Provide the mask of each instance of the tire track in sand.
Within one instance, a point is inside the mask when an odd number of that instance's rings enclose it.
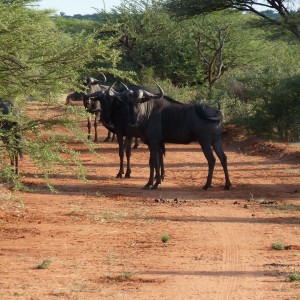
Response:
[[[221,239],[223,254],[223,259],[221,269],[222,278],[218,287],[218,289],[220,292],[217,299],[228,300],[236,299],[241,297],[237,292],[239,287],[241,284],[243,279],[242,273],[244,270],[242,259],[242,253],[240,237],[244,235],[237,230],[236,226],[225,226],[229,224],[220,223],[216,226],[216,230],[221,233]]]

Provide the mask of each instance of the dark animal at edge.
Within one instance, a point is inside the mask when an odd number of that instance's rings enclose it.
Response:
[[[21,135],[18,129],[18,122],[9,120],[4,117],[10,114],[14,114],[16,117],[19,113],[19,110],[15,107],[12,101],[0,98],[0,123],[1,139],[8,150],[10,159],[11,165],[15,174],[19,174],[19,156],[22,157],[22,152],[20,144],[21,140]]]
[[[198,104],[185,104],[171,103],[164,98],[156,99],[143,90],[138,93],[128,90],[122,97],[128,106],[129,119],[134,130],[139,132],[139,136],[143,142],[148,145],[150,152],[150,177],[144,189],[148,189],[152,186],[157,187],[161,182],[161,178],[158,176],[154,184],[154,169],[158,175],[158,171],[159,165],[157,158],[157,153],[162,144],[166,143],[187,144],[195,141],[199,143],[208,163],[208,174],[206,183],[203,187],[204,191],[211,187],[212,180],[215,163],[215,159],[212,149],[215,151],[223,167],[225,178],[225,189],[229,191],[231,184],[227,164],[227,158],[223,150],[221,137],[222,133],[222,112],[209,106]]]

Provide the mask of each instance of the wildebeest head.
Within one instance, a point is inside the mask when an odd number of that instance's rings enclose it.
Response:
[[[138,102],[134,101],[136,99],[142,99],[143,95],[143,93],[142,89],[137,88],[137,89],[133,91],[134,90],[129,89],[124,83],[120,82],[124,87],[126,89],[120,92],[114,90],[114,87],[117,82],[115,82],[108,90],[108,95],[110,100],[111,106],[112,104],[111,110],[116,109],[121,105],[122,106],[123,104],[123,110],[126,115],[126,107],[129,112],[128,116],[123,116],[126,118],[130,117],[129,118],[131,124],[133,127],[136,123],[136,119],[133,117],[136,115],[135,112]],[[125,112],[124,110],[125,107]]]
[[[99,91],[89,95],[88,98],[88,102],[91,103],[92,109],[90,112],[94,113],[101,112],[100,117],[101,115],[101,121],[106,125],[111,125],[111,119],[112,107],[113,103],[108,90],[104,91]]]
[[[100,80],[97,79],[92,77],[87,77],[86,80],[85,85],[86,83],[86,86],[90,88],[93,85],[100,84],[101,82]],[[103,78],[103,79],[102,83],[103,82],[107,82],[105,81],[107,80],[105,75],[102,72],[101,74]]]
[[[162,88],[155,82],[155,83],[158,88],[159,92],[155,94],[146,90],[142,88],[141,88],[134,90],[129,89],[125,84],[121,82],[124,87],[125,87],[125,91],[121,93],[121,98],[128,106],[129,115],[129,119],[131,124],[131,126],[137,126],[138,120],[137,121],[139,103],[140,104],[146,102],[153,99],[159,99],[163,98],[164,94],[164,92]]]

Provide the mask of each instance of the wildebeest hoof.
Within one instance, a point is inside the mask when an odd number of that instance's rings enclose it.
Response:
[[[231,184],[227,185],[225,185],[224,189],[226,190],[230,190]]]
[[[126,173],[125,176],[125,178],[130,178],[130,173]]]
[[[203,190],[206,190],[211,187],[211,185],[207,185],[207,184],[203,186]]]
[[[104,142],[109,142],[110,140],[110,138],[108,137],[104,139]]]
[[[118,173],[116,177],[117,178],[122,178],[122,174]]]
[[[147,184],[141,189],[144,190],[149,190],[150,189],[150,185],[148,184]]]
[[[154,190],[158,189],[158,184],[156,184],[152,186],[151,189]]]

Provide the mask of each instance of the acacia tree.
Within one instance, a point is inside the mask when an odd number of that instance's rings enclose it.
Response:
[[[170,68],[166,67],[168,63],[170,67],[173,59],[175,49],[176,31],[179,28],[175,22],[171,20],[169,14],[162,11],[158,1],[150,0],[137,1],[135,0],[126,0],[117,8],[116,8],[112,14],[106,14],[107,22],[100,31],[103,37],[108,36],[115,39],[114,43],[116,48],[122,50],[122,69],[133,70],[139,73],[147,71],[151,73],[150,69],[153,70],[154,74],[163,77],[171,74]]]
[[[269,24],[279,27],[292,33],[297,40],[300,41],[300,16],[299,7],[296,7],[298,1],[286,0],[267,0],[263,1],[243,0],[217,0],[213,1],[207,0],[166,0],[165,5],[167,8],[179,15],[184,16],[192,16],[200,14],[207,13],[219,10],[230,9],[235,9],[239,11],[254,13],[256,15],[260,17]],[[272,10],[278,13],[279,18],[275,18],[271,15],[264,13],[263,10]]]
[[[193,29],[195,42],[197,50],[197,57],[203,69],[203,83],[208,84],[208,98],[216,97],[216,95],[212,95],[212,88],[227,74],[233,74],[238,70],[247,69],[251,65],[256,65],[260,63],[259,54],[262,50],[266,51],[267,47],[263,41],[258,38],[260,31],[251,29],[244,24],[253,17],[229,10],[224,12],[216,12],[206,15],[193,18],[194,25]],[[247,37],[250,35],[253,36],[251,40]],[[217,98],[221,96],[218,94]]]
[[[96,41],[93,35],[88,35],[83,33],[71,34],[61,32],[50,17],[48,11],[38,11],[29,5],[32,1],[0,1],[0,93],[1,97],[11,100],[20,108],[19,118],[15,115],[9,116],[12,121],[17,121],[21,132],[23,152],[29,155],[46,177],[55,169],[57,162],[64,163],[68,162],[67,157],[62,158],[63,154],[71,156],[71,161],[76,163],[83,174],[78,153],[68,148],[63,138],[56,133],[56,126],[63,126],[73,133],[76,140],[85,140],[85,134],[79,130],[80,124],[77,119],[85,114],[84,110],[72,108],[62,108],[63,102],[57,99],[70,88],[78,86],[78,80],[83,74],[87,74],[87,64],[95,58],[103,57],[101,61],[110,59],[109,53],[110,49],[106,42]],[[10,168],[7,164],[7,154],[4,147],[0,147],[0,178],[10,174]],[[53,114],[48,108],[54,105],[60,106],[60,114]],[[0,128],[0,135],[9,134]],[[40,103],[32,102],[32,98]],[[0,119],[4,119],[1,113]],[[32,110],[36,111],[32,115]]]

